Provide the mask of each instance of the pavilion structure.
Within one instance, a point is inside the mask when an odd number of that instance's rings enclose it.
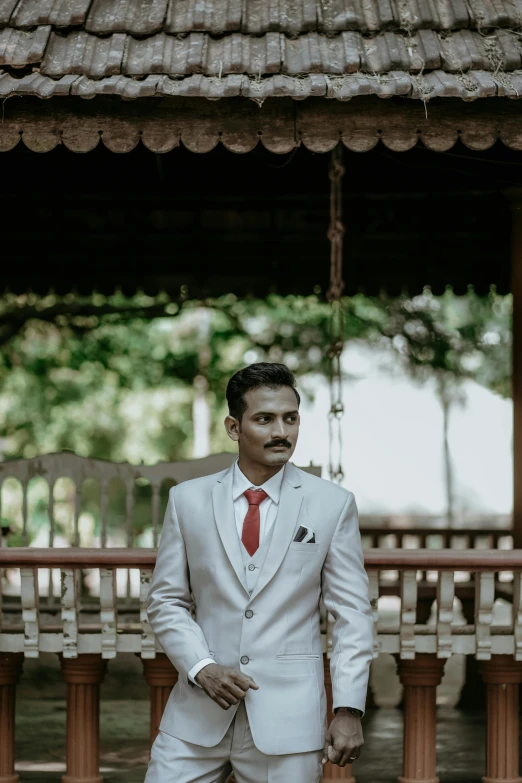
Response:
[[[326,293],[328,282],[329,154],[340,145],[344,151],[345,242],[342,261],[345,293],[418,292],[427,284],[438,294],[448,285],[463,294],[470,284],[479,292],[513,293],[514,505],[514,545],[522,549],[522,190],[517,179],[522,133],[522,0],[69,0],[0,0],[0,151],[4,152],[0,182],[4,246],[16,262],[1,264],[0,290],[68,293],[123,290],[200,297],[229,293],[263,296],[269,293]],[[435,654],[428,648],[415,657],[415,569],[429,562],[415,561],[402,584],[401,676],[407,690],[404,783],[435,783],[435,691],[447,652],[447,617],[453,597],[444,558],[439,562],[441,614]],[[492,564],[472,566],[489,572],[481,579],[475,611],[477,653],[489,694],[487,783],[521,781],[514,753],[518,728],[518,684],[522,678],[519,629],[520,561],[514,554],[516,626],[513,650],[492,657],[480,634],[488,624]],[[81,687],[94,694],[103,676],[103,659],[95,653],[76,657],[64,655],[64,673],[72,699]],[[74,739],[82,736],[71,711],[68,783],[100,781],[96,763]],[[14,686],[22,664],[19,651],[0,656],[0,716],[12,728]],[[174,677],[162,658],[156,665],[145,656],[148,682],[158,688],[156,702],[162,704]],[[0,783],[16,783],[11,752],[0,764]],[[328,779],[351,779],[351,769],[331,768]],[[22,552],[14,562],[29,569]],[[93,712],[89,736],[98,730]]]

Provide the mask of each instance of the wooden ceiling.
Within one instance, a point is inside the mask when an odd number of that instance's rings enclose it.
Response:
[[[284,294],[324,293],[328,284],[329,155],[318,155],[299,147],[285,155],[273,155],[260,145],[247,155],[234,155],[220,146],[204,156],[191,153],[182,145],[163,155],[154,154],[141,145],[127,155],[114,155],[101,145],[88,155],[77,155],[60,146],[46,155],[36,155],[21,144],[1,159],[0,205],[5,228],[3,262],[0,269],[0,287],[4,290],[66,293],[72,290],[111,292],[119,288],[130,295],[141,288],[152,295],[163,289],[176,298],[182,288],[190,297],[213,296],[232,292],[240,296],[263,296],[272,291]],[[487,152],[472,152],[459,142],[450,152],[436,153],[418,145],[408,152],[394,153],[381,144],[363,155],[345,150],[344,205],[344,272],[347,293],[419,293],[426,284],[439,294],[450,284],[460,294],[471,284],[482,294],[494,284],[502,294],[510,290],[510,207],[505,192],[522,184],[522,158],[499,143]]]

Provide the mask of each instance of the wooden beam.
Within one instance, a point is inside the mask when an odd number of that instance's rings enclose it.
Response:
[[[5,102],[0,130],[0,151],[10,151],[21,141],[32,151],[48,152],[60,144],[75,152],[89,152],[101,142],[113,152],[129,152],[141,142],[151,151],[159,153],[167,152],[182,144],[193,152],[209,152],[220,143],[232,152],[247,153],[261,143],[272,152],[284,154],[302,145],[314,152],[330,152],[340,139],[348,149],[360,152],[369,151],[380,141],[391,150],[407,151],[421,141],[429,150],[446,151],[460,141],[473,150],[484,150],[493,146],[499,138],[512,149],[522,149],[522,103],[506,98],[494,98],[465,102],[457,98],[435,99],[428,104],[408,99],[365,96],[347,102],[314,98],[298,101],[287,98],[276,98],[265,101],[261,107],[247,98],[234,98],[212,101],[202,98],[147,98],[125,101],[115,96],[99,96],[91,100],[73,97],[52,98],[46,101],[31,96]]]

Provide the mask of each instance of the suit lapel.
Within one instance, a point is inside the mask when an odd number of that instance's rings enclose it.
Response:
[[[271,580],[279,568],[284,558],[295,533],[303,497],[299,473],[293,465],[289,462],[285,468],[285,473],[281,490],[281,494],[277,516],[271,542],[253,592],[251,598],[255,597]]]
[[[213,490],[212,497],[215,520],[222,543],[232,566],[245,591],[249,593],[245,583],[244,566],[236,524],[232,496],[232,487],[233,465],[218,481]]]

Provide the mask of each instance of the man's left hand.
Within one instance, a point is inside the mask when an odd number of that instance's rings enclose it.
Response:
[[[322,763],[324,764],[328,761],[341,767],[354,762],[358,757],[364,743],[361,721],[360,717],[352,713],[346,712],[341,708],[332,721],[326,735]]]

